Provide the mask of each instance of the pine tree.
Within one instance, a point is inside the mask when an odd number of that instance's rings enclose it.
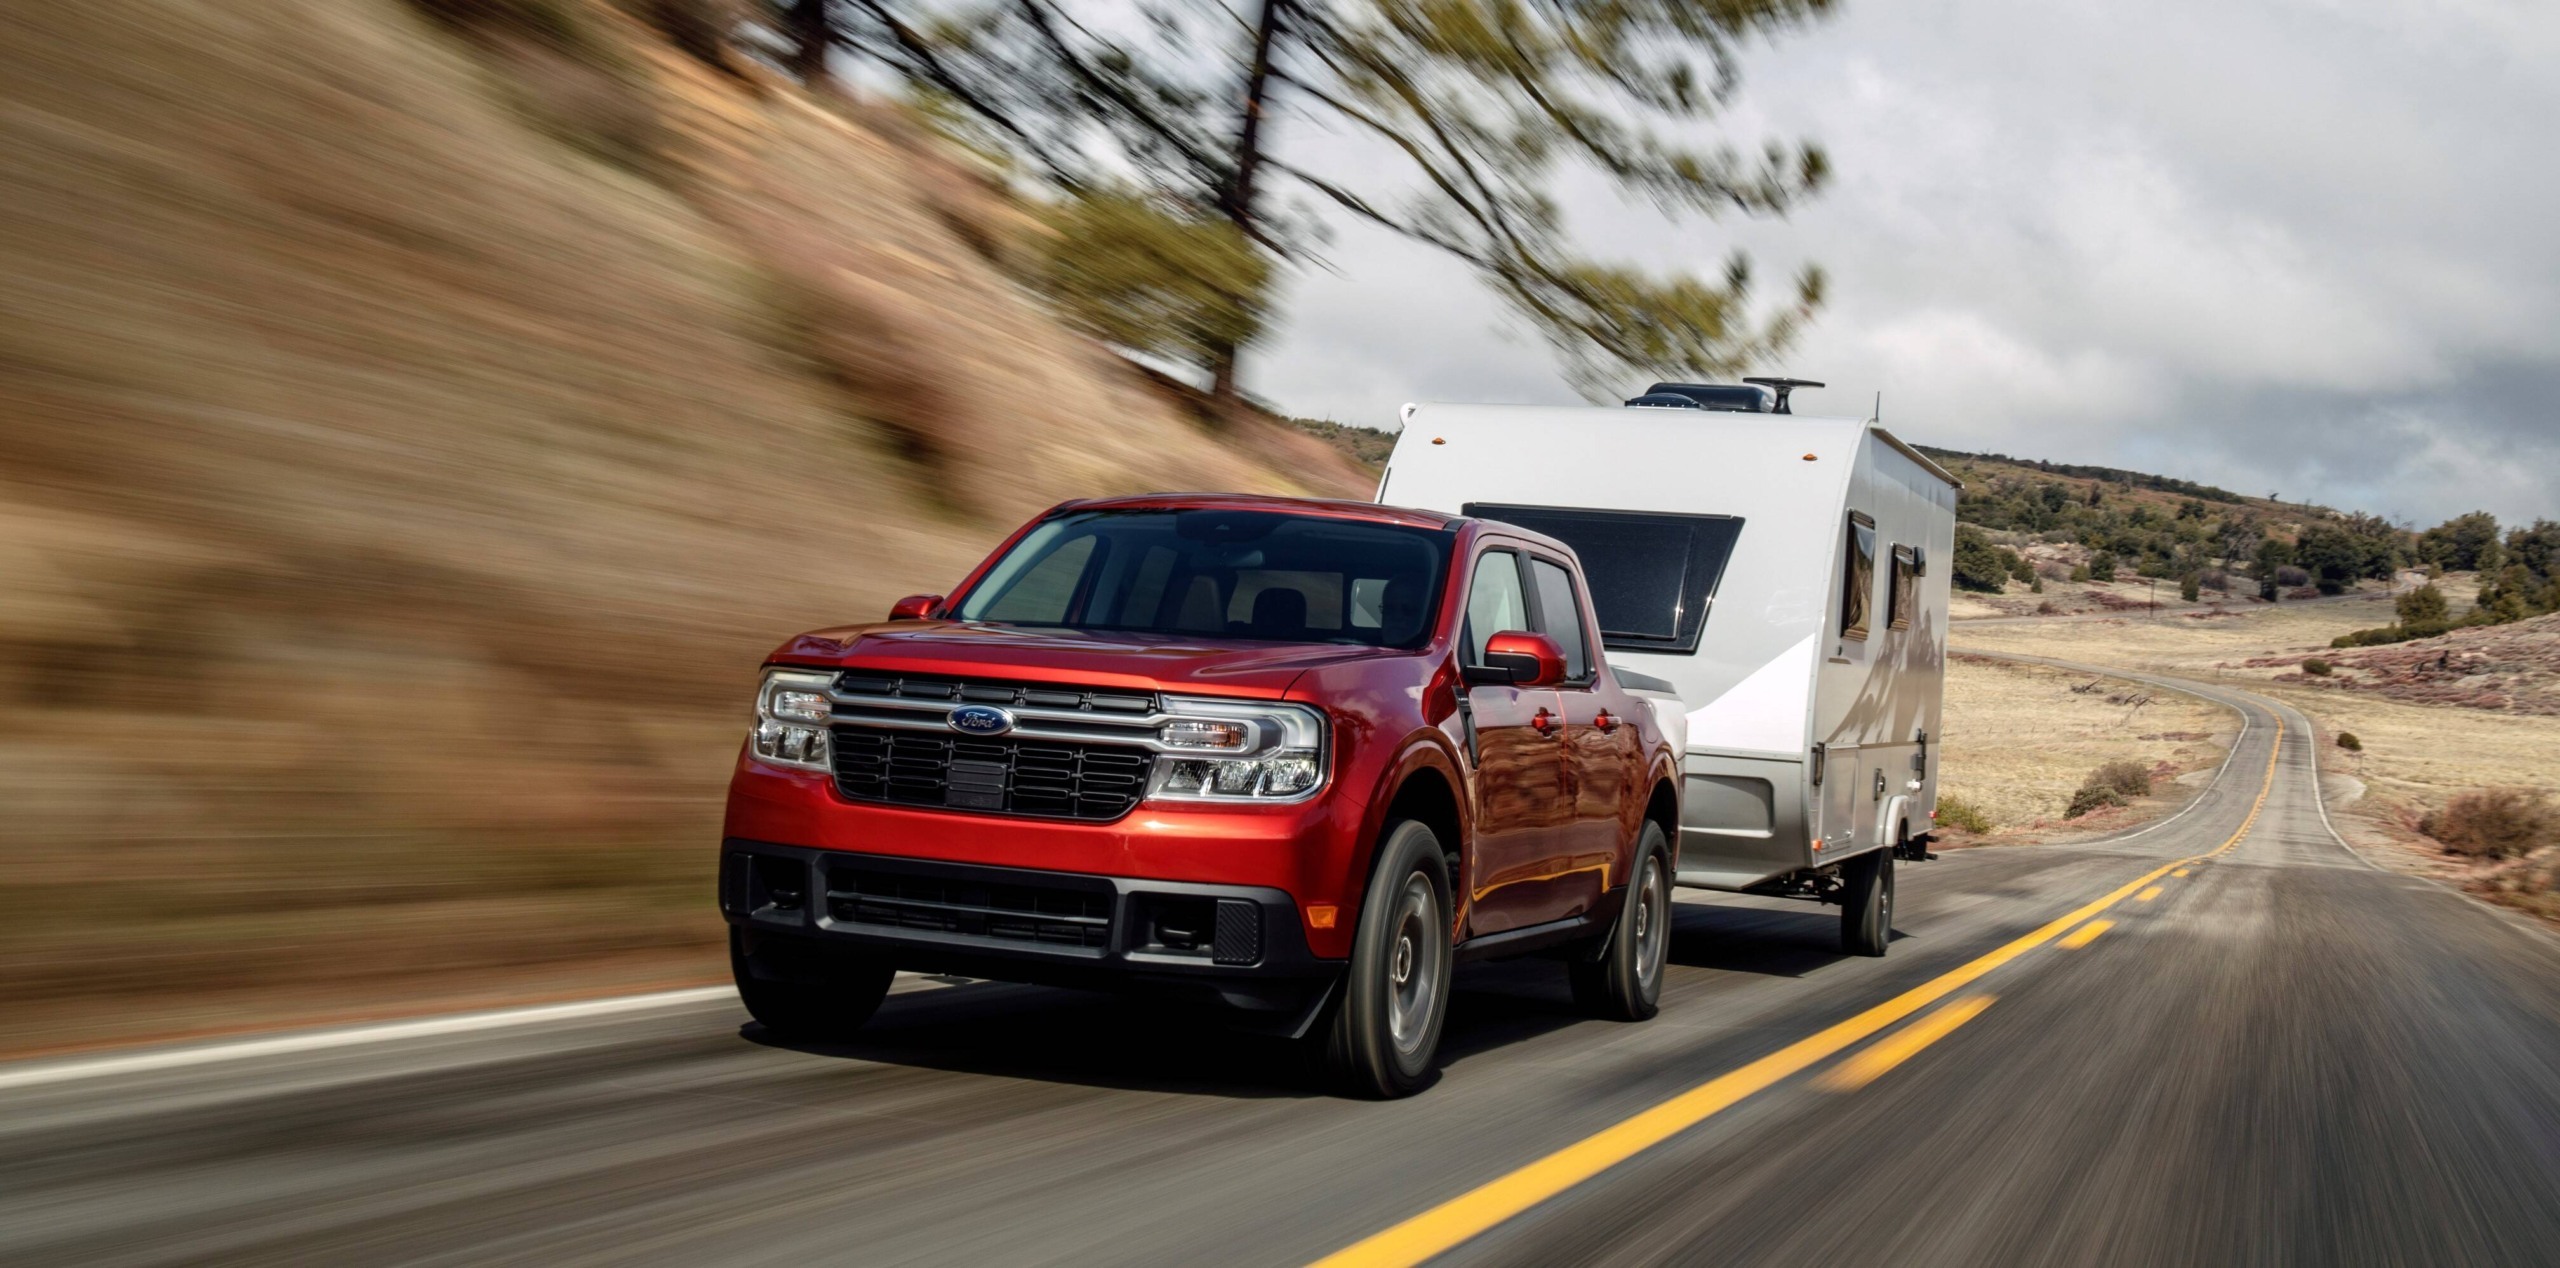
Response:
[[[1596,396],[1648,376],[1727,376],[1781,351],[1822,298],[1822,275],[1809,268],[1773,314],[1756,315],[1751,267],[1736,253],[1716,277],[1668,274],[1586,258],[1574,244],[1551,186],[1567,164],[1591,168],[1668,214],[1781,214],[1827,182],[1828,161],[1813,144],[1770,144],[1748,157],[1728,148],[1696,149],[1668,137],[1714,119],[1734,92],[1741,47],[1827,14],[1831,0],[1632,0],[1590,5],[1553,0],[1257,0],[1240,13],[1212,0],[1164,0],[1114,27],[1065,0],[990,0],[959,10],[928,0],[829,0],[822,5],[832,43],[891,72],[928,106],[1060,200],[1134,196],[1183,233],[1212,218],[1270,261],[1315,260],[1315,204],[1381,227],[1462,260],[1557,350],[1577,384]],[[1275,145],[1283,121],[1368,138],[1397,159],[1416,193],[1392,193],[1398,181],[1342,175]],[[1267,291],[1234,298],[1257,319],[1201,322],[1228,332],[1197,352],[1222,400],[1238,395],[1237,359],[1269,301]],[[1168,280],[1132,283],[1134,293],[1161,294],[1182,288]],[[786,15],[805,23],[808,0],[788,0]]]

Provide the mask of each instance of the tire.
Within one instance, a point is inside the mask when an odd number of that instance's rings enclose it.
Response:
[[[753,945],[743,930],[730,928],[730,959],[739,996],[756,1022],[778,1038],[799,1041],[838,1040],[852,1035],[877,1011],[894,977],[894,965],[876,954],[810,945],[795,939],[760,939]]]
[[[1841,934],[1844,953],[1878,958],[1886,954],[1890,938],[1894,893],[1894,870],[1891,850],[1876,849],[1857,856],[1842,865],[1843,889]]]
[[[1569,963],[1570,982],[1576,1004],[1590,1015],[1609,1020],[1633,1022],[1649,1019],[1658,1013],[1670,931],[1670,874],[1666,836],[1659,825],[1648,821],[1638,842],[1637,861],[1622,908],[1598,957]]]
[[[1324,1063],[1329,1080],[1347,1094],[1374,1099],[1397,1098],[1420,1090],[1433,1076],[1444,1023],[1452,969],[1449,882],[1440,843],[1426,824],[1404,820],[1388,827],[1361,914],[1341,993],[1324,1035]]]

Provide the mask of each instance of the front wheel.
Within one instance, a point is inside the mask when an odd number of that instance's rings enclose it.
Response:
[[[1842,949],[1852,955],[1879,957],[1886,955],[1891,934],[1894,894],[1893,856],[1890,850],[1878,849],[1853,857],[1842,865]]]
[[[733,926],[729,932],[733,977],[742,1002],[759,1025],[779,1038],[798,1041],[829,1041],[848,1037],[865,1023],[879,1007],[895,975],[894,966],[875,953],[809,945],[803,940],[753,936]]]
[[[1586,1012],[1605,1019],[1634,1022],[1650,1019],[1658,1012],[1671,923],[1666,834],[1659,825],[1648,821],[1638,842],[1637,861],[1622,908],[1599,958],[1572,962],[1568,972],[1575,1002]]]
[[[1404,821],[1388,829],[1361,913],[1340,998],[1325,1034],[1325,1064],[1332,1081],[1352,1095],[1383,1099],[1406,1096],[1424,1087],[1435,1069],[1452,969],[1447,871],[1437,836],[1422,822]]]

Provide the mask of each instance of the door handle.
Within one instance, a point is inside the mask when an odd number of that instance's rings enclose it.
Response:
[[[1593,725],[1599,730],[1605,733],[1612,732],[1620,724],[1619,720],[1604,709],[1597,713],[1593,720]]]
[[[1554,714],[1542,706],[1529,722],[1532,728],[1543,736],[1553,736],[1557,727],[1557,720]]]

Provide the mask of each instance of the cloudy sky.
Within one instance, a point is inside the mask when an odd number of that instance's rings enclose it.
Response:
[[[1583,240],[1634,260],[1710,271],[1737,244],[1751,251],[1771,294],[1806,259],[1830,271],[1832,302],[1781,371],[1830,382],[1812,406],[1861,414],[1880,390],[1886,425],[1921,443],[2143,469],[2426,522],[2478,507],[2510,520],[2560,514],[2560,73],[2560,4],[2547,0],[2161,0],[2139,5],[2073,0],[1849,0],[1832,20],[1755,52],[1723,134],[1747,145],[1766,135],[1811,137],[1829,147],[1839,179],[1819,202],[1783,222],[1668,222],[1587,178],[1564,190]],[[1381,234],[1344,225],[1328,253],[1334,270],[1298,280],[1285,327],[1248,369],[1255,391],[1297,412],[1380,426],[1409,400],[1573,401],[1538,341],[1517,331],[1463,269]],[[1384,160],[1299,127],[1291,153],[1355,173]]]

